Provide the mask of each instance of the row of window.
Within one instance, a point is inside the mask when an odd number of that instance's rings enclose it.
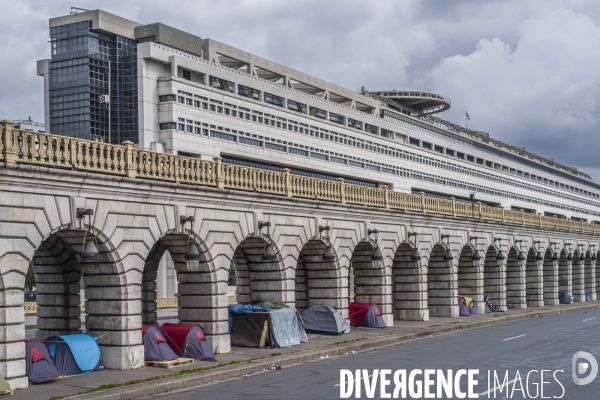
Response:
[[[544,188],[524,184],[504,177],[467,167],[402,150],[381,144],[374,143],[370,141],[312,126],[308,129],[308,125],[272,115],[223,102],[183,91],[179,91],[178,95],[160,96],[159,101],[175,101],[175,98],[180,103],[235,117],[300,133],[305,133],[315,137],[391,156],[404,158],[408,160],[492,181],[497,182],[527,190],[531,190],[553,196],[573,200],[572,198],[561,193],[548,190]],[[598,205],[594,202],[583,199],[577,199],[582,202],[593,205]],[[582,210],[573,209],[574,211],[590,213]],[[517,197],[527,199],[528,197],[519,196]],[[509,191],[505,197],[510,197]]]
[[[438,176],[414,170],[375,162],[354,157],[349,157],[343,154],[325,151],[282,140],[236,130],[180,118],[178,123],[162,123],[160,129],[177,129],[184,132],[199,134],[213,138],[287,153],[346,165],[400,176],[406,178],[423,181],[496,196],[508,198],[520,201],[588,214],[597,215],[588,211],[545,201],[501,190],[494,189],[463,181]],[[396,155],[408,160],[407,155]],[[199,129],[201,124],[203,128]],[[309,134],[308,130],[305,134]]]

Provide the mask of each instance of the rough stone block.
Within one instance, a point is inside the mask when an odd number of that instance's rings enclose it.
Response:
[[[105,366],[110,369],[124,370],[140,368],[144,365],[144,349],[143,345],[139,345],[135,346],[116,347],[110,346],[100,346],[101,358]]]

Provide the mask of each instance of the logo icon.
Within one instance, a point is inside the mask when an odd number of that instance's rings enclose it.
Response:
[[[590,383],[595,379],[598,374],[598,364],[596,359],[589,353],[583,351],[579,351],[573,355],[572,362],[572,376],[573,380],[576,385],[586,385]],[[579,378],[578,375],[584,375],[588,370],[590,371],[588,376],[584,378]],[[582,359],[586,360],[585,363]]]

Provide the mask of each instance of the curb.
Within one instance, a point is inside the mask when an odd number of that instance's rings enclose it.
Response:
[[[206,384],[219,380],[224,380],[260,372],[274,363],[289,367],[296,365],[318,360],[325,356],[337,356],[352,351],[358,352],[386,347],[414,340],[475,329],[486,326],[558,314],[560,312],[575,312],[599,307],[600,301],[594,301],[586,304],[567,305],[563,308],[532,310],[517,314],[502,316],[496,318],[470,322],[465,322],[436,327],[422,328],[408,332],[388,335],[315,349],[304,350],[299,352],[252,361],[248,361],[235,365],[220,367],[213,370],[191,374],[187,376],[160,379],[141,383],[128,385],[117,388],[65,397],[64,400],[128,400]]]

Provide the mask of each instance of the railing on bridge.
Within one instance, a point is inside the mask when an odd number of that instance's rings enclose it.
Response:
[[[10,121],[5,120],[0,123],[0,161],[70,169],[125,176],[131,178],[155,179],[167,181],[265,193],[294,197],[298,197],[432,214],[437,214],[520,225],[600,235],[600,225],[508,210],[502,208],[485,206],[480,203],[457,202],[453,199],[443,199],[428,197],[423,194],[412,194],[389,191],[386,186],[375,188],[347,184],[341,178],[336,181],[293,175],[286,169],[280,172],[221,163],[221,157],[215,157],[213,161],[155,152],[133,148],[133,143],[128,141],[119,146],[80,139],[13,129]]]

